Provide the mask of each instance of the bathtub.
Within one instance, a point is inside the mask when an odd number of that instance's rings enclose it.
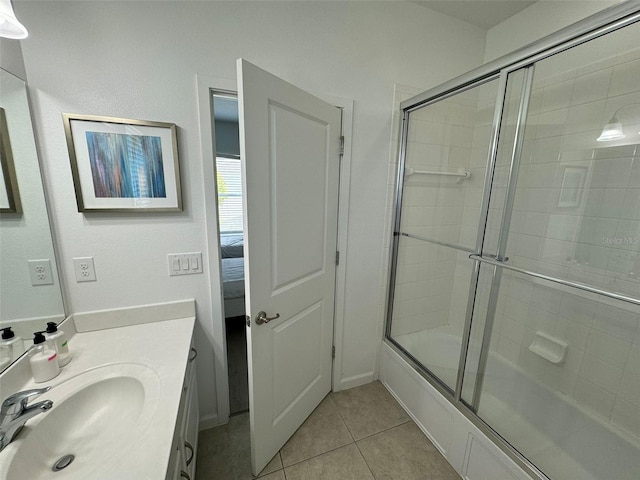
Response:
[[[490,353],[488,361],[483,390],[478,411],[479,416],[549,477],[556,480],[640,480],[640,441],[586,411],[570,398],[551,390],[535,381],[519,367],[495,353]],[[395,340],[433,373],[450,385],[455,386],[461,339],[451,334],[424,330],[419,332],[397,336]],[[477,358],[476,352],[470,350],[469,358]]]

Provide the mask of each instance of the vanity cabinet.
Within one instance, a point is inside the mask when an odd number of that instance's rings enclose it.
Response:
[[[190,352],[188,365],[186,370],[174,436],[172,444],[172,450],[166,480],[195,480],[195,473],[197,448],[199,413],[195,361],[198,352],[192,347]]]

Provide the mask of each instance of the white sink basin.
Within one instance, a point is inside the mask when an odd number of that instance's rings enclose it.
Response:
[[[159,394],[159,380],[155,372],[147,367],[135,364],[115,364],[89,370],[57,385],[35,401],[52,400],[54,404],[52,409],[29,420],[17,438],[0,455],[0,478],[8,480],[71,479],[101,479],[116,478],[110,474],[125,471],[128,462],[135,462],[134,446],[140,446],[146,429],[156,408]],[[73,461],[62,470],[54,471],[53,467],[60,459],[73,454]]]

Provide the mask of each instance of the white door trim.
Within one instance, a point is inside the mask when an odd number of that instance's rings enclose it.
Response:
[[[345,306],[347,271],[347,249],[350,188],[351,158],[354,104],[353,100],[312,92],[319,98],[333,105],[342,109],[342,134],[344,138],[344,149],[340,164],[337,249],[340,253],[340,261],[336,268],[336,279],[334,321],[334,336],[335,356],[333,364],[332,380],[332,391],[339,391],[343,389],[342,367],[343,361],[343,345],[345,318]]]
[[[221,272],[220,244],[219,237],[217,194],[216,189],[208,187],[216,185],[215,164],[212,160],[215,156],[212,118],[211,120],[210,90],[237,91],[237,85],[235,80],[201,75],[197,75],[198,113],[199,117],[203,188],[205,208],[206,241],[208,253],[208,271],[212,317],[210,320],[212,324],[213,338],[209,340],[213,347],[214,363],[213,367],[214,375],[212,379],[216,392],[217,406],[217,414],[209,417],[201,417],[199,428],[201,430],[227,423],[230,411],[227,360],[226,329],[224,318]]]
[[[215,188],[207,188],[215,185],[215,166],[211,159],[215,158],[210,99],[210,90],[233,92],[237,92],[237,80],[196,74],[203,183],[202,185],[205,203],[205,217],[211,304],[213,338],[209,339],[214,349],[214,378],[217,402],[217,415],[202,417],[200,423],[200,430],[228,423],[230,412],[226,336],[223,308],[224,303],[222,293],[217,198]],[[335,311],[334,320],[334,343],[336,351],[332,374],[334,391],[341,390],[342,376],[344,316],[347,270],[346,252],[347,248],[353,118],[354,104],[352,100],[315,93],[317,97],[342,109],[342,133],[345,138],[344,151],[340,167],[340,194],[338,208],[338,230],[337,247],[341,254],[340,262],[336,269]]]

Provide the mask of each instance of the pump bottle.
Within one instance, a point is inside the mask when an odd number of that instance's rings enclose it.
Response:
[[[70,362],[71,358],[65,333],[57,328],[57,324],[54,322],[48,322],[46,331],[44,335],[47,341],[54,346],[55,350],[58,354],[58,362],[61,368]]]
[[[23,340],[12,331],[12,327],[7,327],[0,330],[2,333],[0,341],[0,369],[16,360],[25,350]]]
[[[34,344],[29,351],[30,361],[34,382],[39,383],[45,382],[54,378],[60,373],[60,369],[58,361],[58,354],[49,345],[43,335],[44,331],[34,333]]]

